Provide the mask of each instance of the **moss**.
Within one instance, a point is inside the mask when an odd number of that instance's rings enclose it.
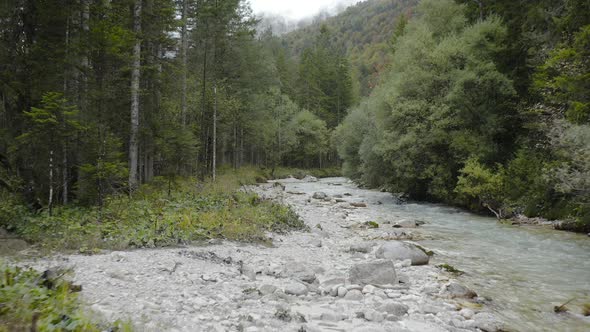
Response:
[[[372,221],[368,221],[364,223],[366,224],[365,225],[369,227],[367,228],[371,228],[374,229],[379,228],[379,224],[376,222]]]
[[[448,264],[441,264],[436,266],[438,268],[457,275],[461,275],[465,273],[464,272]]]
[[[416,245],[416,247],[422,251],[427,255],[430,257],[434,256],[434,252],[430,250],[428,250],[425,248],[419,245]]]

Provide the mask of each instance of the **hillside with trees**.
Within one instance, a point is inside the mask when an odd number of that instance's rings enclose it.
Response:
[[[418,0],[373,0],[358,3],[354,6],[349,7],[338,15],[302,28],[285,35],[283,42],[291,56],[297,59],[302,57],[306,49],[310,48],[318,37],[327,29],[330,33],[330,41],[334,49],[342,56],[346,57],[352,67],[352,74],[354,78],[354,90],[355,96],[367,96],[379,82],[380,75],[385,72],[392,58],[391,48],[395,30],[398,25],[412,15],[413,10]]]

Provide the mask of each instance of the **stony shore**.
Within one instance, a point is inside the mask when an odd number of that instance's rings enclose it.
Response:
[[[314,178],[301,180],[290,179],[246,189],[257,191],[261,196],[291,205],[309,227],[309,231],[281,235],[271,234],[273,246],[265,246],[212,240],[206,245],[164,249],[146,249],[89,256],[78,255],[62,256],[25,263],[39,269],[67,267],[74,271],[74,282],[83,286],[82,297],[91,309],[108,320],[128,319],[141,331],[421,331],[499,331],[502,326],[486,308],[484,299],[478,298],[476,293],[463,285],[455,274],[444,271],[428,263],[429,257],[410,241],[420,239],[420,221],[391,220],[381,225],[372,225],[366,214],[376,202],[365,202],[354,190],[343,195],[319,192],[301,192],[297,185]]]

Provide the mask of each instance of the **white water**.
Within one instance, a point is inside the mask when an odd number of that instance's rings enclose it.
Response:
[[[590,331],[590,318],[579,315],[582,303],[590,303],[590,236],[528,226],[515,226],[498,223],[495,219],[479,216],[456,209],[439,205],[410,203],[398,205],[389,194],[368,190],[358,189],[344,178],[333,178],[314,183],[297,184],[295,189],[308,193],[315,191],[323,191],[331,195],[350,192],[357,201],[370,202],[370,208],[366,209],[366,220],[380,221],[402,219],[415,219],[427,222],[420,230],[424,234],[431,235],[431,239],[418,242],[435,251],[434,264],[447,263],[467,273],[458,279],[473,287],[480,295],[492,299],[490,306],[509,328],[519,331]],[[566,314],[556,315],[552,308],[573,298],[577,298],[568,307],[574,315]],[[328,185],[336,183],[341,185]],[[379,202],[384,204],[374,205]]]

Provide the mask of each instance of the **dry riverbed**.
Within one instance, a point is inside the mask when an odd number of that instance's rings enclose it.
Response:
[[[379,215],[373,207],[393,198],[384,192],[381,200],[365,201],[361,190],[347,185],[348,192],[343,192],[342,183],[326,183],[323,192],[308,192],[304,185],[315,178],[301,180],[289,179],[245,189],[257,191],[261,196],[281,201],[292,206],[310,228],[310,232],[296,232],[286,235],[269,234],[273,240],[273,246],[249,245],[223,241],[211,241],[207,245],[167,249],[147,249],[90,256],[76,255],[55,257],[26,264],[41,269],[67,267],[73,270],[75,283],[82,285],[82,298],[93,311],[109,320],[128,319],[141,331],[480,331],[498,331],[503,325],[486,309],[486,301],[461,284],[460,277],[429,264],[426,254],[410,242],[424,237],[416,220],[397,220],[395,216]]]

